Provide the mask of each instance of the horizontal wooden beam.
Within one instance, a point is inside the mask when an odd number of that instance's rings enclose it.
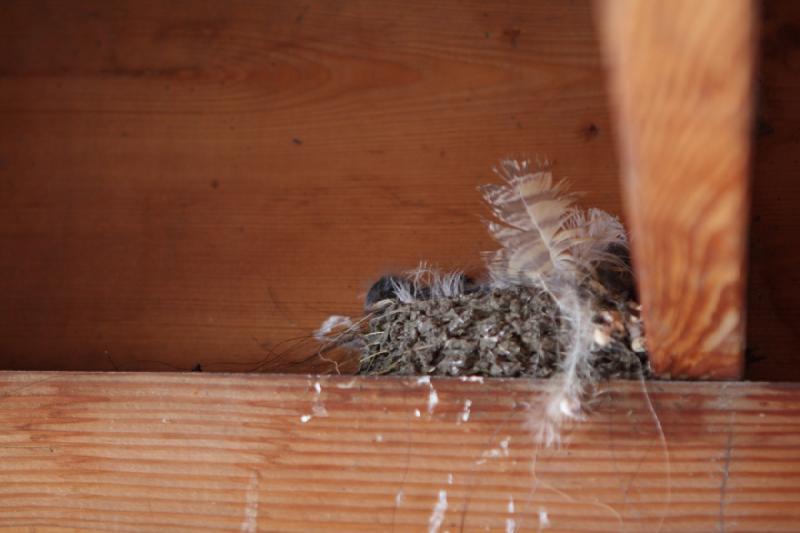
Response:
[[[590,1],[472,0],[239,0],[187,3],[152,0],[4,0],[0,14],[0,251],[0,368],[19,370],[188,370],[199,364],[208,371],[321,371],[311,342],[301,342],[331,314],[356,315],[363,311],[363,295],[380,275],[412,269],[423,260],[450,270],[481,266],[480,252],[495,245],[478,218],[487,212],[475,188],[492,180],[491,168],[500,156],[539,156],[556,162],[554,170],[587,194],[581,202],[618,214],[621,204],[599,54],[592,30]]]
[[[566,433],[562,449],[541,449],[533,440],[530,425],[538,418],[537,401],[546,382],[523,380],[446,380],[268,375],[27,373],[0,373],[0,530],[25,531],[55,527],[117,531],[484,531],[580,530],[585,531],[794,531],[800,520],[800,386],[740,383],[614,382],[599,396],[587,420]]]

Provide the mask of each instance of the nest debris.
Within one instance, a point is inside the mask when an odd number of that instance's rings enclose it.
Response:
[[[569,343],[571,330],[561,319],[558,306],[548,293],[536,287],[513,286],[505,288],[482,288],[448,297],[432,299],[418,299],[408,303],[388,298],[375,303],[365,329],[356,333],[361,348],[359,373],[371,375],[397,374],[403,375],[511,377],[549,378],[557,372],[563,359],[563,347]],[[594,303],[595,340],[590,358],[595,377],[599,379],[647,377],[649,370],[637,304],[632,300],[614,299],[602,285],[595,284],[594,289],[584,288],[584,295]]]

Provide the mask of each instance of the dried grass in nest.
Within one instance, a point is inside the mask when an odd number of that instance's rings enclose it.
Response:
[[[510,377],[550,378],[563,362],[563,349],[570,341],[571,332],[568,324],[562,322],[557,305],[545,291],[532,287],[510,287],[493,289],[487,288],[443,298],[416,300],[407,304],[395,299],[386,299],[376,303],[363,332],[357,332],[361,346],[360,373],[372,375],[394,374],[406,375]],[[595,318],[597,333],[591,356],[591,366],[597,379],[622,378],[638,378],[647,367],[647,356],[638,340],[642,335],[635,303],[631,301],[610,300],[587,289],[586,296],[594,301],[597,310]]]

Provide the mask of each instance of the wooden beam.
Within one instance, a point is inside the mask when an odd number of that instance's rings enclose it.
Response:
[[[752,83],[754,16],[751,0],[723,0],[652,2],[617,0],[602,5],[601,19],[618,122],[627,213],[631,224],[633,249],[654,369],[673,376],[731,378],[741,375],[744,337],[744,290]]]
[[[205,370],[323,372],[312,342],[301,342],[331,314],[358,315],[364,310],[362,297],[380,275],[415,268],[422,259],[445,268],[480,267],[480,252],[496,246],[478,219],[486,211],[476,187],[494,179],[490,169],[502,156],[541,156],[557,162],[557,175],[574,177],[574,189],[588,192],[585,203],[618,214],[621,208],[600,55],[594,38],[590,1],[382,0],[332,2],[328,0],[235,0],[186,4],[148,0],[5,0],[0,18],[0,229],[0,358],[0,368],[18,370],[188,370],[200,363]]]
[[[800,386],[738,383],[647,382],[648,401],[639,382],[615,382],[600,396],[589,418],[566,435],[562,449],[539,449],[529,430],[544,383],[526,380],[436,380],[268,375],[0,373],[0,530],[5,531],[43,531],[50,527],[146,532],[249,531],[550,531],[795,531],[800,515]]]

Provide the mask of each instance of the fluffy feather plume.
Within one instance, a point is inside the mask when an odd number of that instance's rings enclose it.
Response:
[[[503,248],[484,254],[493,282],[499,286],[532,284],[549,288],[555,278],[578,277],[589,273],[601,263],[620,264],[619,256],[608,251],[614,245],[627,247],[627,238],[621,222],[615,217],[599,209],[591,209],[585,212],[575,206],[576,195],[569,192],[566,181],[555,182],[551,172],[546,169],[532,170],[530,162],[506,160],[494,171],[504,179],[505,185],[486,185],[481,188],[485,200],[498,220],[487,223],[490,234]]]
[[[396,297],[403,303],[410,304],[420,299],[427,299],[450,298],[464,294],[466,279],[464,273],[459,271],[445,272],[432,267],[422,261],[418,267],[405,273],[405,277],[391,279],[390,281]]]
[[[554,182],[552,174],[545,170],[532,171],[529,163],[506,160],[494,171],[505,180],[506,185],[487,185],[482,188],[483,196],[498,220],[488,222],[489,233],[503,246],[500,250],[485,255],[492,279],[497,285],[538,284],[541,279],[554,273],[572,270],[573,255],[570,250],[580,239],[581,228],[573,223],[579,220],[580,212],[574,207],[575,197],[567,192],[567,186],[564,181]]]
[[[619,219],[600,209],[592,208],[585,212],[578,211],[571,223],[577,228],[580,234],[580,242],[573,247],[572,252],[575,256],[577,265],[582,265],[586,268],[595,268],[601,264],[605,264],[620,269],[627,269],[628,267],[618,253],[613,253],[608,250],[628,248],[627,236],[623,226]]]
[[[495,172],[505,180],[505,185],[488,185],[481,189],[497,220],[488,222],[489,232],[501,246],[500,250],[486,253],[485,258],[494,285],[501,287],[512,285],[533,285],[547,291],[558,304],[562,321],[570,330],[570,343],[563,347],[564,358],[544,408],[544,418],[539,428],[541,438],[547,445],[557,442],[563,422],[580,418],[583,400],[593,382],[591,360],[593,313],[591,303],[580,291],[581,284],[601,264],[625,267],[618,255],[609,251],[615,247],[628,247],[625,232],[618,218],[596,208],[585,212],[576,207],[574,194],[569,193],[566,182],[555,182],[550,171],[545,168],[532,169],[530,163],[505,160]]]

